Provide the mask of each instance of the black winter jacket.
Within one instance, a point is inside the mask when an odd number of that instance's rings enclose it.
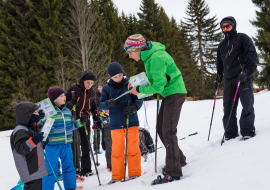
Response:
[[[66,102],[67,100],[66,107],[71,110],[72,110],[73,107],[71,103],[72,97],[72,91],[75,91],[75,97],[77,101],[76,110],[76,117],[78,120],[81,116],[81,114],[82,112],[88,114],[88,120],[90,120],[90,114],[91,112],[93,116],[94,115],[97,109],[96,103],[95,100],[95,92],[92,87],[88,90],[85,89],[83,82],[83,78],[87,73],[91,73],[94,74],[93,71],[89,70],[87,70],[83,72],[80,78],[79,84],[74,85],[70,86],[66,92]]]
[[[245,66],[245,71],[250,78],[255,71],[257,67],[256,63],[257,59],[257,55],[255,47],[250,37],[245,34],[241,33],[237,33],[236,28],[236,20],[232,17],[227,17],[223,19],[231,19],[234,23],[234,27],[229,33],[225,33],[225,38],[221,42],[218,47],[217,54],[217,74],[227,79],[234,78],[238,76],[242,70],[242,67]]]

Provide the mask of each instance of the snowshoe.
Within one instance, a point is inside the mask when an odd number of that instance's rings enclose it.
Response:
[[[84,181],[84,178],[82,177],[76,177],[76,181],[79,180],[80,181]]]
[[[109,185],[114,184],[112,183],[120,182],[122,180],[111,179],[108,184]]]
[[[249,139],[255,136],[257,134],[252,135],[254,136],[244,136],[242,137],[242,141],[248,140]]]
[[[151,184],[151,185],[155,185],[162,184],[174,181],[180,180],[180,177],[176,178],[170,177],[172,176],[167,175],[163,178],[162,179],[160,174],[159,176],[158,174],[157,179],[153,180]]]
[[[123,182],[135,179],[139,177],[140,176],[129,176],[131,177],[126,177],[125,181],[123,178],[121,181],[122,182]]]

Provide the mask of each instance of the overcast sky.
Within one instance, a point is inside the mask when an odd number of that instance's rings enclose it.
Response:
[[[258,9],[254,5],[251,0],[205,0],[208,5],[209,5],[210,9],[210,16],[216,15],[219,23],[223,18],[227,16],[232,16],[236,18],[237,24],[237,32],[245,33],[251,37],[255,37],[256,32],[256,28],[251,25],[249,21],[255,19],[256,14],[255,13],[255,9]],[[170,17],[174,16],[177,22],[180,23],[180,20],[186,16],[185,11],[189,0],[156,0],[156,2],[164,8],[168,16]],[[135,13],[139,12],[139,8],[142,0],[112,0],[117,7],[120,15],[123,9],[126,15],[130,13]]]

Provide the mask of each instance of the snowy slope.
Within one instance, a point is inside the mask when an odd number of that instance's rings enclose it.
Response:
[[[123,183],[117,183],[110,186],[104,186],[98,187],[97,175],[85,179],[85,182],[79,182],[78,185],[83,185],[85,190],[102,189],[106,189],[111,188],[121,190],[129,190],[138,189],[143,190],[149,188],[159,190],[163,189],[204,190],[270,190],[270,126],[270,92],[255,93],[255,111],[256,117],[255,126],[257,130],[257,136],[247,141],[241,141],[241,136],[235,139],[224,143],[221,148],[220,143],[223,133],[222,119],[223,113],[222,100],[217,100],[210,139],[209,143],[207,139],[213,103],[213,100],[195,101],[187,101],[184,103],[178,128],[178,139],[182,138],[197,131],[198,135],[188,137],[178,142],[180,146],[187,158],[188,165],[183,168],[183,176],[180,181],[174,182],[168,184],[155,186],[150,186],[151,181],[157,176],[154,171],[154,154],[150,155],[146,163],[142,158],[142,172],[144,173],[140,178]],[[19,178],[14,163],[9,142],[9,138],[11,131],[0,132],[0,148],[1,152],[0,157],[0,179],[1,189],[6,190],[16,185]],[[156,101],[150,101],[147,107],[147,117],[151,133],[153,138],[155,137],[156,105]],[[105,157],[104,152],[99,157],[100,167],[98,167],[101,183],[106,184],[111,178],[111,174],[105,170]],[[165,149],[162,148],[158,150],[158,174],[160,174],[165,161]],[[144,109],[140,109],[139,115],[141,126],[144,125],[145,114]],[[241,115],[241,104],[239,103],[237,116]],[[159,140],[158,147],[162,146]],[[57,184],[54,189],[58,189]]]

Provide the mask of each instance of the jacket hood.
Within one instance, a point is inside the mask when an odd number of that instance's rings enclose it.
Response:
[[[234,25],[234,29],[236,29],[237,28],[237,24],[235,18],[231,16],[229,16],[224,18],[223,18],[220,23],[220,27],[221,27],[224,21],[227,20],[231,21]]]
[[[151,49],[142,51],[140,55],[141,55],[141,59],[144,63],[150,56],[151,58],[151,55],[157,51],[165,51],[166,47],[162,44],[158,42],[154,42],[151,41],[146,43],[150,43],[152,45]]]
[[[85,70],[82,74],[80,78],[79,85],[84,88],[83,79],[84,76],[89,73],[95,75],[93,71],[91,70]]]
[[[32,115],[35,110],[39,109],[39,106],[31,102],[22,102],[18,104],[17,104],[15,109],[16,119],[16,124],[19,125],[24,125],[28,126],[29,125],[29,121]]]

